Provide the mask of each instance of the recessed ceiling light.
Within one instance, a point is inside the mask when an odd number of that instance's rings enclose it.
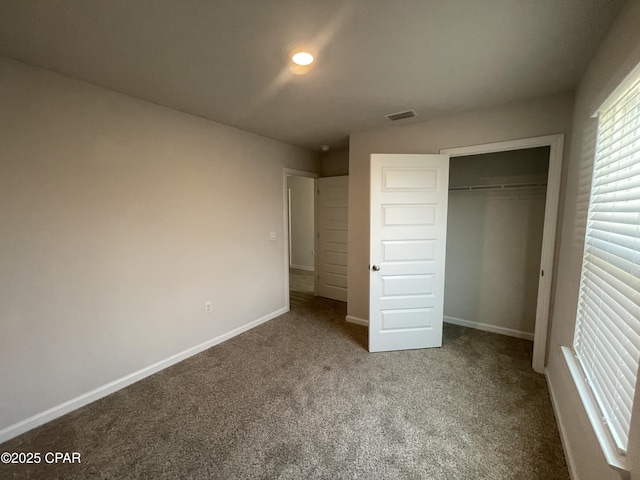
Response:
[[[303,51],[295,53],[292,57],[292,61],[296,64],[302,66],[306,66],[311,64],[314,60],[313,54]]]

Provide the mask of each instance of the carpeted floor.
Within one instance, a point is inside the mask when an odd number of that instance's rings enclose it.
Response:
[[[67,479],[443,479],[565,480],[569,478],[544,378],[530,369],[531,342],[446,324],[443,348],[374,354],[366,352],[367,329],[344,322],[346,304],[315,297],[303,303],[289,313],[0,446],[1,452],[80,452],[82,464],[0,465],[0,478]]]

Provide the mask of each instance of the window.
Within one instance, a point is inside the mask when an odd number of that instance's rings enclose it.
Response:
[[[626,81],[623,91],[618,90],[599,112],[597,138],[586,233],[573,349],[586,383],[586,389],[592,397],[604,431],[621,455],[626,452],[631,414],[640,357],[640,76],[635,69],[632,80]]]

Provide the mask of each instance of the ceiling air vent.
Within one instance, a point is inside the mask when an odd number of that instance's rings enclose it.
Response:
[[[385,119],[386,118],[390,121],[396,121],[417,116],[417,113],[413,110],[405,110],[407,111],[403,111],[395,113],[385,115]]]

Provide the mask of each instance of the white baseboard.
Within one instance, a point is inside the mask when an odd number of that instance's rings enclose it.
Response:
[[[492,325],[460,319],[455,317],[444,316],[444,322],[481,330],[529,340],[533,341],[534,335],[530,333],[520,331]],[[346,315],[345,319],[347,322],[369,327],[369,321],[361,318],[350,315]]]
[[[570,448],[569,440],[568,440],[565,427],[558,407],[555,393],[551,382],[550,382],[548,369],[545,367],[545,377],[549,392],[552,406],[559,431],[562,445],[569,473],[571,480],[580,480],[576,473],[576,469],[574,457]]]
[[[444,315],[444,322],[485,331],[533,341],[534,339],[534,334],[513,329],[477,322],[475,322]]]
[[[369,322],[368,320],[349,315],[348,314],[345,318],[346,321],[350,323],[356,324],[369,327]]]
[[[281,315],[289,311],[289,307],[284,307],[258,319],[217,337],[190,348],[151,365],[90,391],[77,397],[0,430],[0,444],[19,435],[106,396],[190,357],[240,334]]]
[[[289,267],[295,269],[309,271],[313,272],[314,271],[314,267],[306,266],[302,265],[290,264]]]

